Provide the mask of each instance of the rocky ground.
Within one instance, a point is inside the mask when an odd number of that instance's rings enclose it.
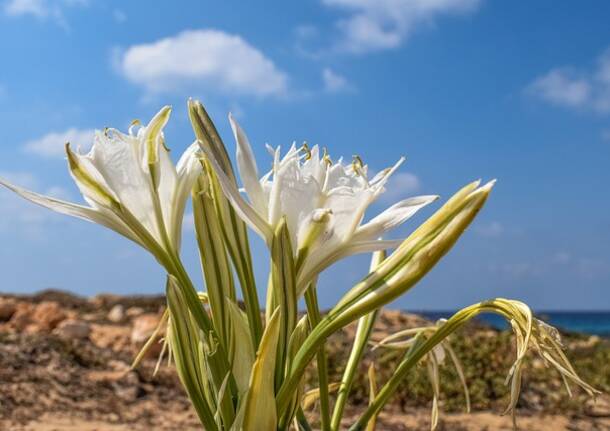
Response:
[[[61,431],[199,430],[198,423],[172,369],[163,366],[155,377],[152,372],[160,349],[156,347],[137,370],[130,370],[131,360],[154,329],[164,306],[162,297],[124,297],[105,295],[87,299],[60,292],[45,292],[31,297],[0,296],[0,430]],[[441,430],[512,430],[509,418],[500,416],[507,399],[507,390],[502,381],[513,357],[510,334],[475,325],[453,340],[454,348],[462,360],[472,396],[473,414],[463,414],[463,398],[455,373],[448,367],[442,371]],[[610,399],[604,394],[594,404],[578,393],[572,400],[563,394],[556,375],[534,359],[524,377],[524,388],[519,408],[519,427],[524,430],[610,430]],[[379,430],[429,430],[430,389],[424,373],[418,372],[409,377],[393,402],[381,416]],[[606,392],[610,392],[610,342],[596,337],[568,335],[566,344],[571,357],[584,378]],[[329,342],[331,380],[336,380],[349,349],[353,328],[348,328]],[[422,322],[417,316],[387,310],[380,318],[376,329],[377,337]],[[356,382],[346,425],[367,402],[366,380]],[[376,359],[380,381],[389,376],[395,358],[381,353],[374,358],[369,355],[366,360]]]

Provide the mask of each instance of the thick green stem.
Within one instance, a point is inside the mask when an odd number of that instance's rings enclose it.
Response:
[[[327,360],[324,343],[322,343],[316,354],[320,396],[321,428],[322,431],[330,431],[331,427],[330,416],[330,404]],[[312,283],[305,293],[305,298],[308,315],[312,329],[316,327],[321,322],[321,316],[319,308],[315,284]]]

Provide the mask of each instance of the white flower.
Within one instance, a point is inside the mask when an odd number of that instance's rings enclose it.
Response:
[[[80,205],[31,192],[0,179],[0,183],[28,200],[57,212],[77,217],[106,226],[155,253],[161,250],[172,253],[178,251],[180,246],[182,220],[186,201],[189,196],[193,182],[201,171],[201,165],[197,156],[199,149],[196,143],[188,148],[175,167],[169,156],[169,150],[165,147],[163,129],[169,118],[171,108],[166,106],[157,113],[147,126],[141,128],[134,134],[135,123],[130,129],[129,134],[124,134],[114,129],[96,131],[92,149],[85,155],[73,152],[66,143],[66,150],[69,168],[73,178],[89,206]]]
[[[438,196],[420,196],[400,201],[366,223],[362,224],[366,210],[384,190],[389,177],[404,162],[402,158],[392,167],[384,170],[368,180],[366,167],[357,156],[351,164],[344,164],[340,158],[335,164],[325,152],[321,155],[318,146],[297,148],[294,144],[284,156],[280,158],[280,148],[267,147],[273,158],[273,169],[259,179],[259,173],[247,136],[231,115],[230,120],[237,144],[237,163],[247,202],[235,185],[220,168],[221,164],[210,150],[206,152],[225,194],[244,221],[270,244],[274,229],[282,217],[286,219],[298,268],[299,291],[301,292],[312,279],[324,269],[341,258],[358,253],[370,252],[395,246],[397,242],[378,239],[386,232],[404,222],[422,207],[435,200]]]

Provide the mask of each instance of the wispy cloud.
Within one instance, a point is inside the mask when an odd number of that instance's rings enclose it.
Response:
[[[383,203],[394,203],[398,200],[406,198],[418,191],[421,187],[421,181],[415,174],[408,172],[395,172],[390,178],[387,185],[386,190],[380,197],[380,201]],[[370,177],[374,176],[371,172]]]
[[[258,96],[284,96],[288,90],[288,76],[276,67],[274,62],[240,36],[213,29],[183,31],[175,36],[161,39],[151,43],[131,46],[118,55],[116,67],[129,81],[142,87],[150,94],[155,94],[182,91],[194,88],[203,87],[211,91],[219,91],[232,94],[244,94]]]
[[[51,132],[45,135],[27,142],[23,146],[23,150],[28,153],[40,156],[51,158],[63,157],[65,153],[64,146],[68,142],[75,148],[80,148],[85,151],[89,149],[92,145],[95,131],[92,129],[80,129],[72,127],[62,132]]]
[[[88,6],[90,0],[9,0],[4,3],[3,9],[6,16],[13,17],[31,16],[41,20],[52,20],[62,27],[68,30],[68,24],[65,18],[64,9],[75,7],[83,7]]]
[[[123,10],[119,9],[114,9],[112,13],[114,21],[120,24],[126,22],[127,20],[127,16],[125,12]]]
[[[505,231],[503,224],[498,221],[493,221],[486,224],[477,224],[474,229],[478,235],[489,238],[496,238],[502,235]]]
[[[335,93],[347,91],[351,90],[352,88],[347,79],[343,76],[334,71],[330,68],[324,68],[322,72],[322,77],[325,91],[331,93]]]
[[[0,230],[5,230],[9,229],[23,232],[30,237],[39,237],[44,234],[43,225],[52,220],[62,220],[63,218],[54,214],[47,210],[30,203],[10,192],[3,189],[0,192]],[[51,186],[44,189],[36,176],[29,172],[19,171],[0,172],[0,176],[8,181],[30,189],[38,190],[44,194],[63,199],[69,199],[70,195],[68,191],[61,187],[57,186]]]
[[[549,104],[566,108],[584,110],[605,114],[610,113],[610,47],[598,58],[594,67],[589,70],[582,70],[572,67],[561,67],[552,69],[547,73],[535,79],[526,89],[527,93]]]
[[[558,251],[556,253],[530,261],[512,262],[493,263],[489,265],[490,272],[500,275],[508,276],[512,278],[519,279],[534,278],[556,273],[574,276],[580,279],[589,280],[604,278],[610,275],[610,262],[607,258],[599,256],[579,256],[566,251]]]
[[[336,25],[340,33],[340,38],[336,45],[339,50],[354,53],[360,53],[395,48],[401,45],[419,26],[431,23],[436,17],[452,14],[466,14],[475,11],[481,2],[480,0],[322,0],[323,4],[329,7],[341,9],[346,12],[347,16],[339,20]]]

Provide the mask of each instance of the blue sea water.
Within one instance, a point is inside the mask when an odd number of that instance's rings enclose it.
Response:
[[[610,311],[592,311],[588,312],[576,311],[544,311],[535,313],[538,318],[566,332],[575,332],[601,336],[610,337]],[[500,329],[505,329],[508,327],[506,321],[500,316],[493,314],[482,314],[478,316],[479,320],[493,327]],[[431,320],[436,320],[442,318],[448,318],[455,312],[449,311],[423,311],[415,313],[422,315]]]

